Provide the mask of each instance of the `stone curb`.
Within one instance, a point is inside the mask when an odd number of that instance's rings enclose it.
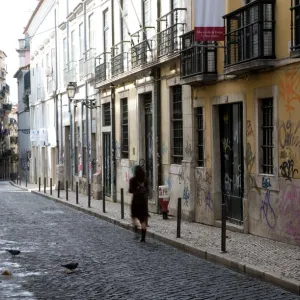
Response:
[[[300,282],[286,277],[266,272],[255,266],[237,261],[224,256],[223,254],[212,253],[192,246],[179,239],[177,240],[164,236],[154,232],[150,229],[146,232],[148,236],[185,252],[200,258],[219,265],[222,265],[236,272],[243,273],[266,282],[280,287],[295,294],[300,295]],[[133,231],[133,226],[129,223],[125,221],[115,219],[112,217],[107,216],[102,213],[94,212],[90,210],[68,202],[64,199],[60,199],[54,196],[22,187],[10,182],[14,186],[18,187],[24,190],[27,190],[34,194],[39,195],[64,205],[77,209],[77,210],[98,218],[128,230]]]

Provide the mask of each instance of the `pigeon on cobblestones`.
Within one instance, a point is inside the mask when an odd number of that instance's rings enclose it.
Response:
[[[22,252],[20,250],[8,249],[5,250],[12,255],[14,257],[20,254]]]
[[[70,272],[74,271],[77,267],[78,265],[77,261],[76,263],[71,263],[63,265],[60,265],[65,268]]]

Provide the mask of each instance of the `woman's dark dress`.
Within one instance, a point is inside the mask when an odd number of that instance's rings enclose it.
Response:
[[[133,194],[131,206],[131,214],[132,218],[137,218],[142,223],[147,221],[148,215],[148,184],[147,180],[145,180],[144,185],[140,184],[135,177],[130,178],[129,187],[129,193]]]

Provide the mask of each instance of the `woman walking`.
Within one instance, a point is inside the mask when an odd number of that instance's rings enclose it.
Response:
[[[135,232],[137,235],[138,228],[137,224],[137,220],[139,220],[141,227],[141,242],[145,242],[147,224],[148,214],[148,198],[147,200],[149,190],[148,187],[148,181],[146,178],[145,172],[141,166],[136,166],[135,169],[134,177],[131,178],[129,184],[129,192],[133,194],[132,198],[131,209],[131,214],[132,220],[134,227]]]

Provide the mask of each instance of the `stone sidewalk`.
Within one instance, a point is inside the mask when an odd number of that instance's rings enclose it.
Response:
[[[176,238],[177,225],[176,218],[171,217],[167,220],[163,220],[161,215],[151,214],[147,236],[157,239],[189,253],[212,262],[223,265],[238,272],[245,273],[249,275],[282,287],[292,292],[300,295],[300,248],[296,246],[274,241],[256,236],[234,232],[227,230],[227,253],[220,253],[221,245],[221,229],[216,227],[208,226],[201,224],[182,221],[181,228],[181,238]],[[57,198],[57,191],[53,190],[53,196],[50,196],[50,191],[48,187],[44,195],[43,185],[38,193],[38,185],[28,184],[27,189],[34,193],[47,197],[63,204],[71,206],[105,220],[128,229],[132,230],[129,206],[125,205],[125,218],[121,220],[121,208],[120,203],[114,203],[106,200],[106,213],[103,213],[102,206],[102,200],[95,200],[91,199],[91,208],[88,208],[88,197],[79,193],[79,205],[76,204],[75,192],[69,191],[69,200],[66,202],[66,194],[64,190],[60,192],[60,198]],[[26,188],[23,182],[21,188]]]

